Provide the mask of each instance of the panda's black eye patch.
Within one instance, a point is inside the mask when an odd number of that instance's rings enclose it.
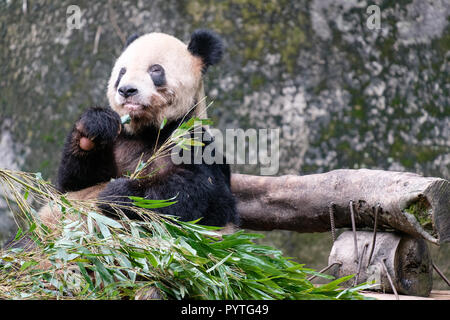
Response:
[[[149,67],[149,73],[151,77],[153,82],[154,82],[155,86],[162,86],[166,84],[165,72],[163,67],[162,66],[158,64],[155,64]]]
[[[126,68],[121,68],[119,72],[118,78],[117,79],[115,83],[115,88],[117,88],[119,84],[121,79],[126,72]]]

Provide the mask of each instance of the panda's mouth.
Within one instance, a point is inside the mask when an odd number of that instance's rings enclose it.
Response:
[[[140,104],[130,103],[126,103],[122,106],[129,111],[129,112],[142,110],[144,107],[144,106]]]

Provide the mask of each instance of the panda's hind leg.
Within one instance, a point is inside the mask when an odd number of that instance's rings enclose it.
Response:
[[[38,211],[38,215],[42,222],[44,224],[48,227],[56,226],[59,223],[61,215],[62,214],[58,207],[58,206],[47,203]],[[73,192],[68,192],[64,197],[70,201],[73,200],[92,200],[96,199],[101,191],[106,187],[107,183],[101,183],[91,187],[85,188],[85,189]]]

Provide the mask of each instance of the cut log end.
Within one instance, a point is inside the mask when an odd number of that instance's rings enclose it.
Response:
[[[387,292],[394,292],[391,283],[395,286],[395,291],[402,294],[428,297],[432,288],[432,267],[431,260],[427,245],[423,239],[387,232],[378,232],[373,250],[373,232],[356,231],[358,254],[354,248],[354,236],[353,232],[348,231],[341,234],[334,243],[329,258],[329,265],[335,263],[339,265],[331,271],[335,277],[341,277],[353,274],[357,275],[357,284],[373,281],[377,284],[372,289]],[[344,285],[350,286],[354,285],[354,278]]]

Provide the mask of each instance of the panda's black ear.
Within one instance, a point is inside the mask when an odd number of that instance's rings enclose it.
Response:
[[[125,45],[123,49],[126,49],[132,42],[138,38],[139,38],[140,35],[136,33],[135,33],[131,35],[127,38]]]
[[[198,56],[203,60],[204,65],[203,72],[206,72],[207,68],[211,65],[217,64],[221,60],[224,50],[222,41],[219,35],[214,32],[210,30],[200,29],[193,32],[190,41],[188,45],[188,49],[193,55]]]

